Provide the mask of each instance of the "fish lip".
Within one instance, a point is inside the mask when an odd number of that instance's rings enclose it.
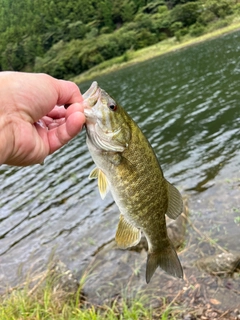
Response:
[[[84,109],[84,114],[87,119],[93,119],[94,118],[94,114],[92,108],[86,107]]]
[[[101,89],[96,81],[94,81],[88,90],[83,94],[84,102],[84,114],[87,119],[93,121],[95,117],[94,112],[94,106],[98,103],[101,98]]]
[[[94,81],[88,90],[83,94],[84,102],[84,114],[88,123],[95,123],[97,120],[97,118],[94,111],[94,107],[101,101],[102,93],[102,89],[99,87],[97,82],[95,81]]]
[[[86,100],[95,94],[96,92],[99,88],[98,83],[95,81],[94,80],[90,87],[82,96],[84,100]]]
[[[94,106],[98,103],[101,98],[101,92],[99,88],[98,92],[97,90],[93,96],[91,96],[85,100],[84,99],[85,105],[84,110],[84,114],[87,119],[91,119],[95,118],[94,110]]]

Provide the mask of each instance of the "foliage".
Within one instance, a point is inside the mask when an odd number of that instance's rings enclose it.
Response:
[[[226,25],[228,16],[240,13],[238,0],[139,0],[72,0],[68,2],[61,0],[0,0],[0,29],[1,33],[0,52],[0,70],[35,71],[48,73],[56,77],[67,78],[71,77],[87,70],[106,60],[122,55],[129,50],[136,50],[154,44],[167,38],[175,36],[178,40],[187,33],[193,36],[198,36],[207,30],[207,26],[214,24],[217,28]]]
[[[190,2],[182,5],[178,5],[174,8],[172,9],[171,13],[171,17],[173,22],[181,22],[184,27],[189,26],[195,23],[196,23],[197,19],[199,15],[200,10],[199,9],[199,4],[197,3],[192,3]]]
[[[123,289],[122,295],[111,301],[110,305],[95,306],[85,302],[83,287],[86,280],[87,275],[80,279],[79,287],[77,291],[69,292],[64,289],[61,285],[61,278],[65,276],[64,274],[55,275],[49,270],[42,274],[33,276],[33,278],[29,279],[21,289],[21,287],[13,289],[10,293],[0,296],[0,320],[7,320],[30,319],[34,320],[45,319],[65,320],[69,319],[74,320],[82,319],[89,320],[100,320],[104,319],[108,320],[127,319],[152,319],[154,318],[175,320],[174,313],[179,313],[175,306],[176,312],[171,305],[166,303],[165,299],[158,298],[162,305],[154,310],[149,306],[149,301],[152,297],[143,293],[137,294],[128,290],[127,299],[126,294]]]
[[[195,23],[197,24],[192,24],[194,25],[190,26],[189,30],[189,34],[194,37],[197,37],[203,34],[205,29],[204,30],[204,26],[199,23]]]
[[[206,6],[207,9],[212,12],[215,16],[219,18],[223,18],[227,15],[231,14],[232,12],[232,7],[235,2],[236,4],[236,1],[223,0],[221,1],[209,0],[211,1],[207,1]]]

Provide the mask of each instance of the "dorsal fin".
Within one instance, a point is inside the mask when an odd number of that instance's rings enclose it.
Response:
[[[170,219],[176,219],[183,211],[183,204],[182,197],[179,191],[171,184],[167,181],[168,193],[168,208],[166,213]]]

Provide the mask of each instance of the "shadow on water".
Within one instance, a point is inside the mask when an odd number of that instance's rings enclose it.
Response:
[[[143,130],[154,148],[161,164],[166,177],[184,193],[188,193],[194,204],[193,212],[197,211],[198,204],[204,200],[204,196],[214,194],[219,180],[232,179],[239,179],[239,170],[240,160],[239,151],[240,131],[239,127],[240,115],[239,103],[240,99],[239,87],[240,71],[240,33],[236,32],[204,43],[123,69],[96,79],[102,88],[109,92],[130,114]],[[103,202],[99,196],[95,181],[88,181],[88,175],[94,167],[85,143],[85,133],[81,133],[78,137],[45,161],[44,166],[35,166],[24,168],[16,168],[3,165],[0,169],[1,179],[0,218],[0,281],[5,284],[13,284],[19,281],[17,271],[20,264],[26,271],[32,264],[43,265],[54,248],[61,260],[66,261],[71,270],[82,271],[96,250],[114,237],[115,229],[118,219],[117,209],[110,195]],[[230,249],[239,249],[239,226],[233,222],[235,216],[233,212],[230,221],[225,219],[226,212],[221,212],[224,227],[232,230],[231,236],[238,241],[221,240],[227,241]],[[219,219],[219,213],[213,208],[206,208],[212,200],[208,200],[205,207],[208,221]],[[208,230],[206,215],[204,219],[194,217]],[[81,85],[82,93],[89,87],[90,81]],[[204,215],[204,205],[202,211]]]

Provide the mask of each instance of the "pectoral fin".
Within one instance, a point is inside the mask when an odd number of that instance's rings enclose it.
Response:
[[[166,213],[170,219],[176,219],[183,211],[183,204],[182,197],[179,191],[171,184],[167,181],[168,191],[168,208]]]
[[[98,177],[98,186],[100,194],[102,199],[104,199],[109,190],[109,185],[107,179],[105,175],[100,169],[96,168],[94,168],[91,172],[89,176],[89,179],[97,179]]]
[[[98,177],[99,170],[97,167],[93,169],[89,175],[89,177],[87,177],[91,180],[92,179],[97,179]]]
[[[122,214],[120,216],[120,220],[118,226],[115,238],[116,241],[118,246],[121,248],[126,248],[134,246],[138,244],[141,238],[141,231],[137,228],[132,225],[126,220]]]

